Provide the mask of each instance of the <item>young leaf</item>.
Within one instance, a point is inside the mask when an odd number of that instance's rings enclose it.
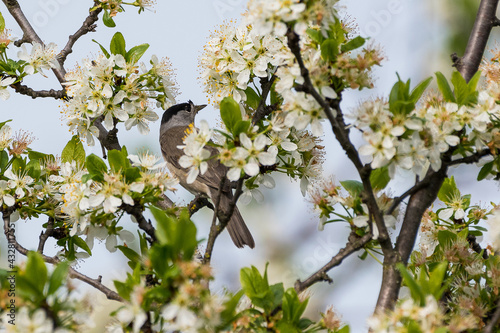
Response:
[[[89,247],[85,241],[81,238],[78,236],[73,236],[72,238],[75,245],[76,245],[80,248],[87,252],[90,255],[92,255],[91,251]]]
[[[140,60],[140,59],[147,50],[149,48],[149,44],[145,43],[140,45],[132,47],[126,54],[125,59],[130,63],[134,64],[138,61]]]
[[[112,171],[115,172],[119,172],[125,168],[128,160],[127,158],[123,156],[122,152],[117,150],[110,150],[108,153],[108,161]]]
[[[324,40],[321,30],[317,29],[308,28],[306,31],[306,32],[313,41],[319,44],[321,44]]]
[[[74,135],[71,139],[67,144],[63,150],[61,156],[61,160],[63,163],[66,162],[72,163],[70,162],[75,161],[82,166],[85,162],[85,151],[80,139],[78,135]]]
[[[450,86],[447,80],[441,72],[436,72],[435,74],[437,79],[438,87],[441,92],[442,93],[445,100],[451,102],[455,102],[456,104],[456,99]]]
[[[454,87],[454,91],[458,105],[465,105],[468,99],[469,95],[469,88],[465,80],[462,76],[458,71],[454,71],[452,75],[451,81]]]
[[[99,45],[100,48],[104,55],[108,58],[110,57],[110,53],[105,49],[103,45],[102,45],[94,39],[92,39],[93,42]]]
[[[410,98],[413,103],[416,103],[420,98],[432,80],[434,78],[430,77],[423,81],[413,89],[410,95]]]
[[[362,46],[364,45],[365,41],[364,37],[358,36],[356,37],[345,44],[341,45],[341,52],[344,53],[357,49]]]
[[[42,294],[44,289],[44,287],[47,281],[47,268],[40,254],[36,252],[30,251],[28,254],[28,258],[26,266],[25,276],[38,291]]]
[[[484,179],[490,174],[492,170],[494,165],[494,161],[492,161],[487,163],[481,168],[481,169],[477,177],[477,180],[480,181]]]
[[[126,47],[125,40],[122,34],[123,33],[117,32],[113,37],[110,44],[110,50],[112,54],[120,54],[124,56],[125,58],[126,54]]]
[[[105,10],[103,16],[103,22],[107,27],[111,27],[111,28],[116,26],[116,24],[113,19],[110,15],[110,12],[107,10]]]
[[[443,183],[438,193],[438,197],[441,201],[446,202],[450,202],[453,197],[459,195],[460,195],[460,193],[456,184],[453,176],[449,177],[451,178],[446,178]]]
[[[220,109],[221,117],[224,123],[229,131],[233,132],[235,126],[237,122],[242,120],[242,117],[239,104],[231,97],[225,97],[220,104]]]
[[[390,181],[391,180],[389,174],[388,167],[385,166],[377,169],[373,170],[370,176],[370,181],[374,190],[381,190],[385,188]]]
[[[245,93],[247,97],[246,104],[255,110],[257,109],[260,102],[260,97],[251,87],[247,87],[247,88],[245,91]]]
[[[103,160],[95,154],[92,154],[86,157],[86,167],[89,173],[93,178],[94,179],[100,181],[104,180],[103,174],[107,171],[107,167]]]
[[[0,13],[0,33],[4,31],[5,27],[5,21],[3,16],[1,12]]]
[[[351,196],[356,197],[362,192],[364,188],[362,183],[358,181],[352,180],[345,180],[347,181],[342,181],[340,182],[343,187],[349,192]]]
[[[321,45],[321,57],[327,61],[334,61],[339,53],[339,49],[337,41],[333,39],[326,39]]]
[[[57,265],[57,266],[52,273],[51,277],[50,277],[48,290],[47,295],[51,295],[57,292],[60,287],[61,287],[67,275],[69,267],[69,263],[67,262],[62,262]]]
[[[414,300],[421,305],[425,305],[425,295],[417,282],[412,275],[403,264],[400,263],[395,266],[399,270],[402,277],[405,283],[408,287],[410,289],[411,295]]]

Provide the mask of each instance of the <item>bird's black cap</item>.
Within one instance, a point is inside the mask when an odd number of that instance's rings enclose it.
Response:
[[[164,113],[162,117],[161,124],[163,124],[167,122],[176,114],[180,111],[184,110],[187,111],[191,111],[191,107],[192,103],[191,101],[186,102],[188,103],[183,103],[174,105],[167,109]]]

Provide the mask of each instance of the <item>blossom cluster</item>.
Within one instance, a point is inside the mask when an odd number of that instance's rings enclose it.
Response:
[[[93,9],[101,8],[108,12],[109,17],[114,17],[120,12],[124,12],[123,5],[130,5],[139,8],[139,13],[146,9],[150,9],[156,4],[156,0],[135,0],[132,2],[127,2],[123,0],[100,0],[96,1],[96,5]]]
[[[87,141],[90,146],[94,144],[93,136],[97,136],[99,132],[94,123],[96,118],[102,117],[104,126],[109,130],[113,129],[117,122],[123,122],[127,131],[136,125],[141,134],[147,134],[149,130],[148,122],[157,120],[158,116],[154,110],[152,101],[156,100],[156,105],[165,109],[174,104],[177,90],[170,65],[166,59],[159,61],[156,55],[152,57],[150,62],[152,66],[149,70],[144,64],[139,65],[135,63],[133,59],[126,60],[122,54],[110,55],[101,54],[93,60],[87,59],[66,75],[67,84],[66,88],[69,99],[65,104],[63,118],[67,119],[67,123],[71,130]]]
[[[45,76],[43,70],[49,70],[53,68],[60,68],[60,65],[57,59],[58,52],[57,51],[57,46],[55,43],[51,43],[44,45],[34,42],[29,53],[26,47],[26,43],[22,44],[21,49],[17,55],[19,59],[26,62],[26,66],[24,67],[24,71],[27,75],[31,75],[38,72],[44,76]]]
[[[442,163],[441,154],[447,152],[451,147],[455,147],[460,143],[459,132],[463,130],[467,133],[461,144],[469,144],[477,150],[487,147],[493,139],[493,119],[499,116],[500,107],[496,102],[491,90],[481,90],[476,105],[458,105],[457,103],[431,100],[427,101],[404,117],[397,117],[391,112],[388,102],[380,99],[365,102],[353,113],[354,125],[363,132],[363,138],[367,143],[359,148],[360,154],[370,157],[372,168],[388,167],[392,178],[398,168],[412,171],[420,177],[424,176],[429,167],[436,171],[440,169]]]
[[[432,296],[428,296],[425,300],[425,306],[421,306],[412,299],[410,298],[398,303],[394,311],[393,311],[388,314],[383,313],[375,315],[369,319],[368,323],[371,330],[376,333],[391,333],[408,332],[408,327],[418,328],[418,331],[431,333],[434,332],[439,332],[444,325],[444,315],[436,299]]]

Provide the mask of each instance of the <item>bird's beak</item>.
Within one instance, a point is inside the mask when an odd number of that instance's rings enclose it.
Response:
[[[206,104],[202,105],[195,105],[194,108],[195,114],[196,114],[201,110],[207,106]]]

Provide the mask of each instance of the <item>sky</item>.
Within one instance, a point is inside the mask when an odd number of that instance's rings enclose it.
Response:
[[[277,176],[278,184],[274,190],[264,191],[267,203],[239,207],[256,240],[256,250],[239,250],[233,247],[227,233],[216,244],[213,263],[216,279],[211,288],[216,292],[227,286],[234,291],[239,287],[238,276],[240,267],[254,265],[262,271],[267,261],[272,284],[283,280],[289,288],[297,278],[303,279],[326,263],[345,243],[348,230],[345,225],[330,225],[322,232],[317,231],[317,219],[307,198],[301,196],[298,183]],[[207,99],[198,80],[198,58],[210,32],[225,20],[238,19],[245,6],[245,0],[190,0],[186,1],[161,1],[150,11],[138,15],[132,7],[126,7],[127,11],[116,18],[117,28],[105,28],[100,20],[97,33],[88,34],[79,40],[67,61],[67,69],[71,69],[81,59],[95,56],[100,51],[92,38],[107,46],[115,31],[122,32],[129,47],[149,42],[150,47],[143,59],[147,61],[153,53],[160,57],[167,56],[177,70],[177,80],[181,93],[177,100],[183,102],[189,99],[200,105],[206,103]],[[347,91],[341,107],[348,112],[365,99],[387,95],[396,80],[396,72],[404,79],[411,78],[414,85],[440,68],[449,66],[448,60],[438,56],[432,51],[443,43],[443,23],[436,15],[430,1],[404,0],[375,1],[367,0],[352,0],[341,2],[345,7],[341,12],[356,22],[362,35],[370,38],[369,42],[380,45],[387,59],[381,68],[375,70],[376,89],[360,91]],[[332,270],[333,285],[321,284],[311,288],[310,316],[333,305],[354,333],[365,331],[365,319],[373,312],[380,284],[381,265],[371,258],[363,261],[353,254],[341,267]],[[25,96],[18,96],[13,93],[8,101],[0,103],[0,121],[12,119],[10,124],[14,131],[21,130],[32,132],[37,138],[31,148],[47,153],[59,154],[72,135],[61,118],[59,102],[49,99],[34,100]],[[45,43],[54,42],[62,49],[70,35],[80,27],[93,1],[49,0],[32,1],[22,5],[26,16]],[[102,243],[94,247],[96,258],[79,262],[78,269],[91,276],[103,275],[104,282],[110,284],[113,278],[122,277],[126,268],[125,261],[119,253],[108,255]],[[331,134],[327,133],[324,138],[327,154],[324,171],[326,177],[333,177],[338,180],[357,179],[355,171],[339,148]],[[118,134],[121,143],[131,152],[146,148],[159,155],[158,134],[159,126],[158,122],[152,125],[149,135],[143,136],[135,129],[127,132],[122,125]],[[21,244],[35,247],[43,221],[18,222],[17,236]],[[36,89],[60,89],[58,83],[50,72],[47,79],[37,75],[24,82]],[[205,210],[195,215],[200,238],[206,237],[211,213]],[[390,184],[390,189],[396,196],[410,185],[412,180],[406,173]],[[488,202],[492,193],[498,194],[497,184],[486,183],[476,199]],[[474,177],[463,170],[457,170],[464,191],[473,190]],[[206,119],[214,126],[217,122],[217,113],[209,106],[199,114],[198,119]],[[0,6],[0,10],[5,16],[8,28],[13,30],[13,35],[20,36],[20,30],[8,15],[4,6]],[[181,204],[189,202],[191,196],[180,189],[171,199]],[[85,147],[87,153],[101,154],[101,147]],[[0,243],[3,255],[5,240],[1,238]],[[128,230],[134,230],[134,224],[128,223]],[[359,136],[354,135],[355,142],[360,143]],[[15,50],[13,46],[10,51],[13,56]],[[53,243],[48,249],[54,251]]]

